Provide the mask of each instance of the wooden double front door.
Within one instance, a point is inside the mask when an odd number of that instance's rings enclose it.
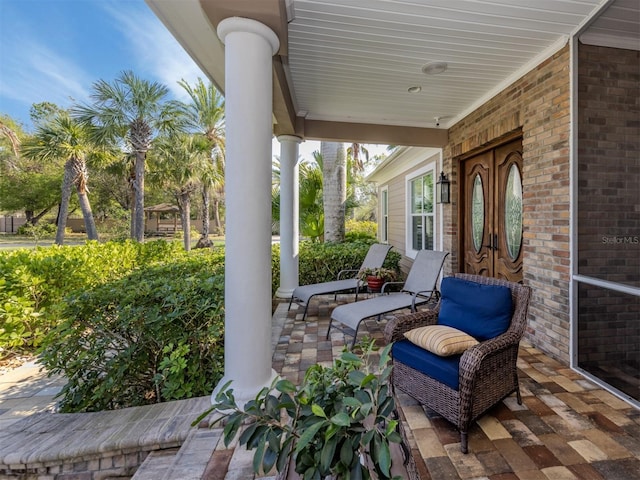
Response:
[[[461,270],[468,273],[500,278],[517,282],[522,282],[522,228],[523,222],[522,169],[522,140],[519,138],[463,160],[461,164],[461,216],[462,222],[461,249],[463,253]]]

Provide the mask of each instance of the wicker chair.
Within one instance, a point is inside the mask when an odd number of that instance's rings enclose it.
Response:
[[[464,352],[461,357],[458,371],[459,389],[456,390],[394,359],[393,376],[393,385],[436,412],[452,423],[459,429],[461,436],[461,452],[468,453],[468,431],[470,424],[482,415],[493,406],[515,391],[517,395],[517,402],[521,403],[516,364],[519,344],[525,329],[531,289],[527,286],[498,279],[466,274],[454,274],[455,277],[487,285],[502,285],[511,288],[513,312],[510,325],[505,333],[480,343]],[[404,332],[422,326],[436,324],[440,305],[433,309],[396,317],[390,320],[385,329],[385,339],[389,342],[404,340]]]

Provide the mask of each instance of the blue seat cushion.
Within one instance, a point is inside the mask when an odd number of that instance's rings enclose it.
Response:
[[[448,356],[445,357],[434,354],[415,345],[408,340],[402,340],[394,343],[392,350],[392,355],[394,360],[402,363],[456,390],[459,390],[459,380],[458,373],[461,354]]]
[[[441,304],[437,323],[458,329],[470,335],[481,342],[504,333],[510,325],[512,314],[512,301],[511,290],[507,287],[499,285],[487,285],[452,277],[446,277],[441,283]]]

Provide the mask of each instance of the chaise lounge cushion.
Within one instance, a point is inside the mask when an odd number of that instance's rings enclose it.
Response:
[[[418,327],[407,332],[403,335],[415,345],[419,346],[437,355],[446,356],[463,353],[467,349],[479,343],[478,341],[466,333],[451,327],[442,325],[427,325],[429,326]]]
[[[449,326],[465,332],[481,342],[498,336],[506,331],[510,325],[512,313],[512,300],[511,291],[508,287],[499,285],[486,285],[448,276],[441,281],[441,304],[437,324]]]
[[[447,385],[451,388],[457,390],[459,389],[459,376],[458,374],[461,355],[441,356],[432,353],[412,343],[408,340],[402,340],[394,343],[392,349],[392,355],[394,360],[404,364]]]

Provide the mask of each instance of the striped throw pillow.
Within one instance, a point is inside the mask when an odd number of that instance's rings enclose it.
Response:
[[[439,356],[448,356],[461,353],[473,346],[479,343],[476,339],[461,331],[451,327],[438,325],[430,325],[410,330],[403,335],[412,343]]]

